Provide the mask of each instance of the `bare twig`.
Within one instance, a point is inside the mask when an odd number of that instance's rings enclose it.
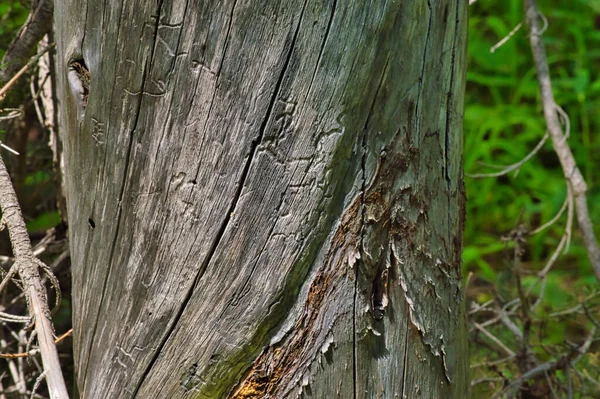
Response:
[[[519,22],[513,30],[512,30],[502,39],[495,45],[490,48],[490,53],[494,53],[497,49],[507,42],[522,26],[523,22]]]
[[[472,381],[471,383],[471,387],[473,387],[479,384],[492,382],[496,382],[500,383],[504,381],[504,378],[500,377],[485,377],[483,378],[477,379]]]
[[[474,326],[490,339],[508,355],[511,356],[515,356],[515,353],[503,343],[496,337],[479,324],[475,322],[474,321]]]
[[[555,399],[558,399],[558,396],[554,388],[553,389],[553,385],[549,375],[548,372],[544,372],[545,380],[546,378],[547,385],[552,393],[552,397]]]
[[[469,368],[473,369],[481,367],[489,367],[496,366],[500,364],[505,363],[514,359],[516,357],[514,356],[508,356],[506,357],[498,360],[473,364]]]
[[[540,232],[554,224],[562,215],[567,207],[567,206],[569,202],[569,196],[567,196],[560,210],[559,211],[552,219],[541,226],[537,228],[530,232],[529,233],[530,237]]]
[[[4,116],[0,116],[0,121],[2,121],[14,119],[19,117],[23,115],[23,114],[22,110],[13,108],[8,108],[4,109],[0,109],[0,112],[4,112],[9,111],[8,115]]]
[[[564,175],[570,186],[574,196],[578,222],[593,270],[597,278],[600,282],[600,249],[594,233],[587,206],[586,193],[587,187],[584,179],[576,164],[572,153],[563,133],[563,129],[559,118],[560,112],[555,102],[549,73],[549,69],[541,34],[543,30],[540,26],[540,13],[534,0],[525,0],[526,20],[529,27],[529,34],[531,46],[536,68],[546,123],[555,150],[562,166]]]
[[[543,299],[546,279],[551,268],[563,249],[565,253],[568,248],[572,232],[573,214],[573,195],[570,186],[567,186],[567,198],[565,203],[567,206],[567,222],[565,227],[565,231],[558,245],[542,270],[537,273],[538,278],[528,291],[527,295],[530,295],[540,281],[542,282],[542,288],[540,289],[540,293],[537,300],[531,307],[532,310],[539,305]],[[564,209],[564,204],[562,209],[558,214],[562,213]],[[536,231],[541,231],[539,227]]]
[[[511,165],[506,166],[502,167],[503,170],[493,173],[469,174],[465,174],[467,177],[474,178],[499,177],[507,174],[514,170],[518,169],[536,154],[542,147],[548,138],[548,133],[546,133],[540,141],[532,151],[520,161]]]
[[[591,330],[583,344],[577,349],[578,354],[577,354],[576,358],[572,360],[571,364],[574,365],[579,362],[584,355],[588,352],[593,341],[596,330],[596,329],[595,325]]]
[[[45,378],[46,374],[44,370],[37,378],[31,391],[30,399],[32,399],[36,396],[36,392],[40,385],[42,381]]]
[[[555,370],[558,365],[558,361],[550,361],[539,365],[533,368],[519,378],[516,379],[501,391],[496,394],[491,398],[496,398],[501,396],[504,392],[509,392],[509,396],[519,389],[523,382],[536,377],[546,372]]]
[[[30,67],[36,64],[39,59],[48,51],[55,45],[53,43],[45,48],[33,57],[31,58],[29,62],[20,69],[0,90],[0,101],[2,101],[7,92]]]
[[[10,354],[0,353],[0,358],[3,358],[10,359],[28,357],[33,356],[40,352],[40,350],[39,349],[35,349],[27,352],[16,353]],[[57,344],[72,334],[73,330],[72,328],[63,334],[54,341],[55,344]]]
[[[16,362],[11,359],[7,361],[8,363],[9,372],[12,378],[14,383],[20,391],[25,389],[25,381],[20,379],[20,376]],[[0,338],[0,349],[6,350],[8,344],[6,340]]]
[[[505,311],[501,309],[498,313],[500,321],[512,332],[519,341],[523,341],[523,334],[517,325],[510,319],[508,315]]]

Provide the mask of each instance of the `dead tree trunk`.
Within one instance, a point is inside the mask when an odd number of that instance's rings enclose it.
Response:
[[[461,161],[467,1],[296,1],[280,0],[132,1],[67,0],[56,2],[55,18],[60,98],[72,256],[76,370],[80,393],[86,398],[283,398],[300,396],[320,398],[467,398],[469,387],[460,264],[464,196]]]

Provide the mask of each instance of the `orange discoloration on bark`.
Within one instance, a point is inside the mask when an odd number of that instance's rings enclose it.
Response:
[[[344,255],[349,247],[358,250],[362,220],[361,211],[363,198],[360,194],[346,210],[342,216],[340,225],[333,237],[330,250],[321,270],[316,274],[310,287],[302,313],[291,332],[291,336],[279,347],[270,347],[267,351],[257,358],[244,381],[230,398],[235,399],[264,398],[267,394],[273,394],[284,376],[293,375],[299,375],[299,370],[302,365],[299,359],[305,359],[309,349],[314,347],[321,326],[315,324],[317,318],[323,309],[326,298],[335,290],[336,283],[345,276],[348,269],[343,263],[347,260]]]

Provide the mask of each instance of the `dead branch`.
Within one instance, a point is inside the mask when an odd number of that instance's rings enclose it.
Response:
[[[28,352],[26,352],[11,354],[0,353],[0,358],[10,359],[33,356],[40,352],[40,350],[39,349],[35,349]],[[63,334],[54,341],[55,345],[59,343],[67,337],[71,335],[73,331],[72,327],[70,330]]]
[[[1,102],[8,91],[16,82],[31,66],[35,65],[42,56],[54,46],[54,43],[45,48],[33,57],[32,57],[30,61],[25,65],[13,76],[10,79],[0,90],[0,100]]]
[[[25,23],[16,36],[6,52],[2,60],[2,65],[4,66],[0,72],[0,79],[5,80],[14,75],[23,65],[25,60],[29,58],[33,52],[35,47],[45,34],[51,31],[53,10],[53,0],[34,0],[30,2],[30,13]]]
[[[2,211],[2,223],[8,227],[9,234],[15,259],[14,266],[18,272],[26,295],[29,313],[33,316],[44,368],[45,375],[51,399],[67,399],[68,395],[64,381],[53,336],[53,329],[50,317],[50,311],[47,304],[45,287],[42,285],[39,270],[41,262],[34,256],[30,240],[16,195],[4,163],[0,155],[0,207]]]
[[[553,146],[562,166],[564,175],[570,186],[574,196],[579,228],[582,234],[591,264],[597,279],[600,281],[600,249],[594,233],[587,206],[586,193],[587,187],[584,179],[576,164],[573,155],[567,142],[559,116],[560,114],[559,108],[555,102],[550,78],[549,69],[541,34],[540,21],[540,13],[534,0],[525,0],[526,21],[529,28],[529,36],[541,94],[544,115]]]

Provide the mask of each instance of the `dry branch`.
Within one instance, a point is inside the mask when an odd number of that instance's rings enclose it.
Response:
[[[47,304],[45,288],[41,282],[39,270],[42,262],[37,259],[33,253],[30,240],[16,195],[4,163],[0,155],[0,205],[2,212],[2,225],[7,225],[15,259],[14,267],[19,273],[27,300],[29,312],[34,318],[45,375],[51,399],[67,399],[68,396],[62,373],[54,340],[49,308]]]
[[[27,357],[35,355],[41,351],[39,349],[35,349],[28,352],[17,353],[9,354],[0,353],[0,358],[11,359],[25,357]],[[57,344],[72,334],[73,330],[72,328],[63,334],[54,341],[55,344]]]
[[[50,44],[45,48],[39,52],[39,53],[32,57],[30,61],[21,68],[18,71],[0,90],[0,100],[1,102],[8,91],[16,82],[31,66],[35,65],[42,56],[49,50],[54,47],[54,44]]]
[[[549,69],[541,34],[543,30],[540,26],[540,13],[534,0],[525,0],[526,21],[529,28],[529,36],[539,84],[545,118],[554,149],[560,161],[566,179],[574,196],[579,228],[582,234],[591,264],[597,279],[600,280],[600,250],[594,233],[587,206],[586,193],[587,187],[584,179],[576,164],[573,155],[567,142],[559,116],[562,112],[555,102],[549,73]]]
[[[30,13],[25,23],[12,42],[6,52],[2,60],[2,67],[0,71],[0,79],[5,80],[12,76],[20,69],[24,62],[33,52],[37,44],[45,34],[51,31],[52,23],[52,19],[54,0],[32,0],[30,3]]]

